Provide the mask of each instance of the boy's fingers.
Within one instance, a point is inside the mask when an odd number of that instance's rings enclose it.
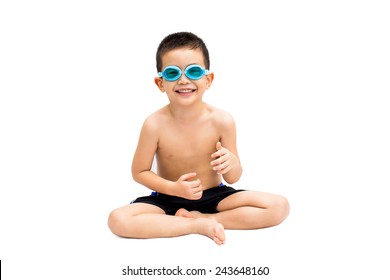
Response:
[[[191,186],[194,188],[197,188],[201,186],[201,182],[198,178],[197,180],[191,182]]]
[[[212,154],[211,157],[214,158],[218,157],[219,156],[219,152],[216,152]]]
[[[215,158],[223,156],[226,152],[223,152],[225,151],[221,149],[221,150],[218,151],[212,154],[212,158]]]
[[[201,198],[203,193],[203,192],[204,191],[200,190],[196,192],[192,195],[192,200],[197,200]]]
[[[215,157],[221,156],[220,151],[223,147],[222,148],[221,142],[217,142],[216,145],[216,150],[218,150],[211,155],[212,158],[217,158]]]
[[[220,154],[218,154],[218,158],[212,161],[211,160],[211,165],[216,165],[224,163],[227,159],[226,155],[225,157],[226,154],[222,153]]]

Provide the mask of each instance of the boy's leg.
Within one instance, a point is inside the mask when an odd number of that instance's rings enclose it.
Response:
[[[119,236],[131,238],[149,238],[172,237],[181,236],[195,233],[207,236],[214,240],[219,245],[224,243],[225,239],[224,229],[222,225],[215,220],[204,218],[188,218],[166,215],[162,209],[154,205],[143,203],[135,203],[133,204],[126,205],[111,212],[109,216],[108,223],[110,230],[115,234]]]
[[[256,191],[243,191],[234,194],[224,199],[218,204],[217,209],[220,212],[216,214],[217,221],[223,224],[226,228],[233,229],[256,229],[269,227],[277,225],[284,221],[289,213],[289,204],[286,198],[279,195]]]
[[[195,211],[191,212],[180,210],[176,214],[185,217],[206,217],[214,219],[223,225],[227,229],[256,229],[274,226],[279,224],[288,216],[289,210],[289,205],[287,199],[278,195],[268,193],[253,191],[242,191],[231,195],[220,201],[217,207],[218,213],[214,214],[204,214]]]

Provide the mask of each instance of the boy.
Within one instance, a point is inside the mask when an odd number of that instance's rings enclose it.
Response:
[[[237,182],[241,175],[242,169],[237,151],[235,123],[231,115],[202,101],[203,94],[212,85],[214,74],[208,70],[210,66],[208,49],[202,39],[189,32],[172,33],[164,38],[157,49],[156,62],[158,76],[154,80],[161,92],[165,92],[169,100],[169,104],[149,116],[145,121],[141,130],[139,141],[132,164],[132,174],[135,181],[153,190],[152,195],[138,198],[130,204],[112,211],[109,216],[108,225],[113,233],[121,237],[139,238],[173,237],[196,233],[207,236],[220,246],[225,242],[224,229],[258,229],[277,225],[287,217],[289,210],[288,201],[282,196],[255,191],[237,190],[221,183],[223,178],[229,185]],[[150,170],[155,155],[157,163],[157,174]]]

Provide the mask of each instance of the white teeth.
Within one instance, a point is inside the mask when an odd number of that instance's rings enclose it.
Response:
[[[180,90],[177,92],[182,93],[190,93],[193,91],[191,90]]]

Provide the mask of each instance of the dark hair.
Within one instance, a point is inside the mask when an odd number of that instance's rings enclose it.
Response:
[[[171,50],[183,47],[187,47],[191,49],[200,49],[202,52],[206,70],[210,68],[210,64],[209,53],[207,48],[203,40],[194,34],[190,32],[176,32],[178,33],[173,33],[165,37],[161,42],[158,47],[156,55],[156,67],[158,72],[162,71],[162,56]]]

